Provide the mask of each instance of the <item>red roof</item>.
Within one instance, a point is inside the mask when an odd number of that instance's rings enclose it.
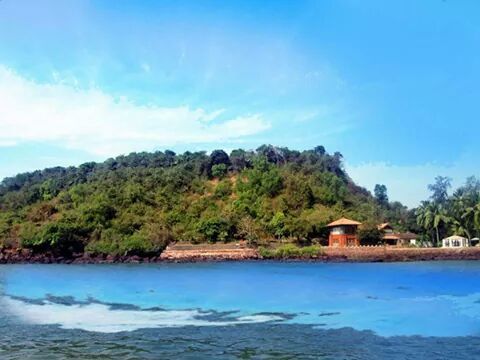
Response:
[[[343,226],[357,226],[361,225],[361,223],[356,221],[345,218],[341,218],[341,219],[334,221],[327,225],[328,227]]]

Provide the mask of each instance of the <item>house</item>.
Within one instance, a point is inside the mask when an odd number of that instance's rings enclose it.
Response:
[[[359,246],[359,239],[357,235],[358,226],[362,224],[356,221],[345,218],[342,218],[327,225],[330,230],[329,241],[329,247],[340,247]]]
[[[401,233],[395,232],[392,226],[388,223],[384,223],[379,225],[378,226],[378,230],[382,231],[384,235],[382,239],[386,245],[399,246],[416,245],[417,235],[411,232]]]
[[[442,248],[458,248],[469,247],[470,245],[470,241],[466,238],[457,235],[453,235],[442,240]]]
[[[378,225],[378,230],[382,231],[384,235],[383,236],[383,242],[387,245],[399,246],[416,245],[417,243],[417,235],[413,233],[409,232],[403,233],[395,232],[390,224],[391,223],[385,223]]]
[[[384,223],[377,226],[378,230],[382,232],[384,235],[382,238],[385,244],[390,245],[398,245],[398,243],[400,239],[398,235],[394,233],[393,228],[389,223]]]
[[[417,244],[417,234],[409,232],[404,232],[406,233],[399,233],[400,241],[400,245],[411,245],[416,246]]]
[[[392,227],[389,222],[378,225],[378,230],[382,231],[386,234],[389,233],[393,233],[393,227]]]

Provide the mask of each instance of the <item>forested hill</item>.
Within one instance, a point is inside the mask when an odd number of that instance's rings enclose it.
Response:
[[[325,224],[341,216],[350,217],[372,225],[388,219],[400,228],[406,228],[411,217],[405,207],[398,203],[388,203],[387,197],[375,198],[366,190],[355,185],[343,169],[341,153],[328,154],[322,146],[304,152],[265,145],[255,151],[233,150],[230,155],[219,149],[208,155],[204,152],[177,154],[171,151],[148,153],[136,153],[107,160],[102,163],[86,163],[77,167],[58,167],[27,173],[4,179],[0,186],[0,240],[3,247],[30,248],[38,252],[48,251],[65,255],[85,251],[98,254],[144,254],[159,253],[169,241],[212,242],[225,242],[241,239],[256,243],[287,238],[306,243],[326,237]]]

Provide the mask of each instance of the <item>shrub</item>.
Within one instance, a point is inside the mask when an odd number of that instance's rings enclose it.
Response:
[[[213,165],[212,168],[212,176],[221,179],[223,179],[227,173],[227,165],[226,165],[222,163],[222,164]]]
[[[23,226],[20,232],[22,246],[34,249],[39,251],[46,250],[50,250],[63,255],[70,255],[75,252],[82,252],[84,249],[84,240],[75,225],[68,222],[59,221],[45,224],[40,228],[28,223]]]
[[[120,253],[124,255],[143,255],[154,252],[151,244],[144,234],[140,232],[135,232],[135,233],[122,239],[119,248]]]
[[[122,234],[115,230],[111,228],[105,229],[101,232],[100,239],[89,242],[85,249],[88,252],[95,254],[107,254],[118,255],[120,254],[119,245],[122,240]]]
[[[321,256],[324,252],[322,248],[320,246],[312,245],[310,246],[308,246],[301,248],[301,252],[303,257],[309,257],[309,258]]]
[[[258,250],[259,253],[262,258],[269,259],[275,258],[275,254],[274,250],[263,247],[259,247]]]
[[[137,231],[130,235],[126,235],[121,233],[116,230],[111,228],[103,230],[100,239],[91,242],[87,245],[86,250],[95,254],[130,255],[151,255],[160,253],[168,244],[172,240],[172,236],[171,232],[159,224],[146,224],[141,230]]]
[[[261,228],[252,218],[248,216],[244,216],[239,222],[237,227],[238,235],[245,240],[250,244],[257,244],[260,239],[261,233]]]
[[[315,258],[322,255],[323,251],[321,247],[316,245],[309,246],[305,247],[298,247],[293,244],[286,244],[274,249],[270,249],[262,247],[259,248],[259,253],[263,258],[270,259],[287,259],[304,258],[306,259],[311,258]]]
[[[218,183],[218,184],[215,189],[214,196],[217,199],[225,199],[232,194],[232,186],[231,182],[227,179]]]
[[[223,241],[227,241],[231,236],[232,228],[228,221],[220,218],[208,218],[206,219],[202,219],[197,225],[197,230],[204,238],[204,240],[211,242]]]

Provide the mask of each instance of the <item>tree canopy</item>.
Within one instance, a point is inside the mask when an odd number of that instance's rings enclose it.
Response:
[[[466,181],[464,185],[455,190],[453,194],[449,196],[448,191],[451,187],[451,180],[446,177],[439,176],[435,178],[435,183],[427,187],[432,192],[430,200],[424,201],[421,204],[416,210],[417,222],[424,231],[425,239],[429,240],[433,243],[438,245],[441,239],[445,237],[453,234],[467,237],[469,239],[480,236],[480,181],[474,177],[469,177]]]
[[[305,243],[325,240],[327,236],[326,224],[340,217],[347,216],[363,222],[376,223],[387,219],[400,230],[410,230],[416,225],[414,215],[400,203],[388,203],[386,188],[377,194],[376,199],[366,190],[356,185],[344,171],[341,153],[329,154],[322,145],[310,150],[299,151],[264,144],[255,151],[236,149],[229,154],[222,150],[215,150],[209,155],[205,152],[187,152],[178,155],[172,151],[133,153],[112,158],[100,163],[86,163],[76,167],[57,167],[21,174],[3,180],[0,184],[0,242],[3,247],[27,247],[39,252],[48,251],[68,255],[83,251],[102,254],[150,254],[160,252],[170,241],[209,242],[225,242],[244,239],[252,243],[262,243],[286,238]],[[471,222],[480,220],[471,203]]]

